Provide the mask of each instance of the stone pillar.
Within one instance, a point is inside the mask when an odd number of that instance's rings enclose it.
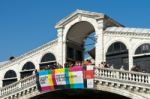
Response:
[[[98,66],[103,60],[104,62],[104,54],[103,41],[103,20],[102,19],[97,21],[98,23],[98,28],[95,30],[96,34],[96,47],[95,52],[96,50],[95,55],[96,55],[95,60],[96,61],[95,65]]]
[[[63,40],[63,27],[59,27],[61,28],[57,28],[58,36],[57,34],[58,38],[58,46],[56,50],[57,50],[57,62],[62,65],[64,64],[64,59],[63,54],[65,53],[63,43],[64,45]]]
[[[18,82],[21,78],[21,74],[20,71],[18,71],[16,72],[17,76],[17,80]]]
[[[2,78],[0,78],[0,89],[2,86]]]
[[[17,76],[17,80],[18,82],[21,78],[21,74],[20,70],[22,70],[22,68],[20,69],[14,68]],[[19,62],[16,66],[16,67],[20,67],[21,64]],[[13,68],[12,67],[12,69],[13,69]]]
[[[130,49],[127,51],[129,52],[128,55],[129,59],[128,57],[129,61],[129,71],[131,71],[131,69],[133,66],[133,59],[132,50]]]

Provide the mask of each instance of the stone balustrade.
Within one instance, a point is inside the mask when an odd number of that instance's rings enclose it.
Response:
[[[36,78],[35,75],[31,75],[33,76],[30,76],[19,81],[4,87],[0,89],[0,99],[8,99],[6,98],[11,99],[15,99],[15,97],[17,97],[25,95],[34,91],[37,90],[36,84],[35,80],[36,82]]]
[[[146,73],[137,72],[121,70],[105,68],[95,68],[95,89],[99,90],[101,88],[105,86],[106,87],[110,89],[114,89],[112,88],[119,90],[117,89],[124,90],[125,90],[129,92],[136,93],[137,93],[142,96],[146,97],[150,97],[150,74]]]
[[[113,69],[105,68],[95,68],[95,77],[105,78],[114,79],[122,81],[131,82],[129,83],[133,82],[145,84],[150,84],[150,74],[146,73],[137,72],[133,72],[122,70]]]

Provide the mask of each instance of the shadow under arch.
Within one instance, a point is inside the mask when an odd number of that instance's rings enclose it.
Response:
[[[111,99],[109,98],[114,99],[130,99],[130,98],[123,96],[117,94],[104,91],[89,89],[67,89],[63,90],[59,90],[51,92],[41,94],[37,96],[30,98],[31,99],[40,99],[41,96],[42,98],[43,99],[50,99],[48,98],[55,99],[78,99],[76,98],[83,99]]]
[[[113,42],[108,48],[106,54],[106,61],[109,65],[110,64],[114,66],[114,68],[118,69],[122,67],[120,66],[124,66],[124,69],[128,70],[129,61],[128,60],[128,51],[127,47],[124,43],[120,41],[115,41],[117,42]]]
[[[13,70],[9,70],[5,73],[3,81],[3,85],[1,86],[5,86],[13,83],[17,81],[17,75],[15,71]]]
[[[89,22],[85,21],[81,21],[79,22],[78,22],[71,26],[66,35],[66,61],[68,61],[75,62],[76,60],[83,61],[84,51],[85,50],[84,46],[85,40],[88,36],[94,32],[95,32],[94,26]]]
[[[146,72],[150,73],[149,64],[150,66],[150,43],[144,43],[140,45],[136,48],[133,59],[134,63],[134,65],[138,67],[140,69],[138,70],[142,72]]]
[[[47,68],[47,66],[50,66],[50,68],[54,69],[56,65],[56,58],[54,54],[50,52],[49,52],[45,54],[44,54],[41,59],[41,61],[39,65],[40,65],[40,70]]]
[[[27,62],[23,65],[22,70],[20,73],[21,73],[21,79],[28,76],[32,75],[34,70],[35,70],[35,66],[32,62],[28,61],[30,62]]]

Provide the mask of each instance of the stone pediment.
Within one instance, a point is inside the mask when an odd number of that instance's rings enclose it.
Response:
[[[102,13],[90,12],[91,11],[79,10],[77,8],[77,10],[68,16],[64,18],[55,25],[56,30],[58,28],[64,27],[67,23],[68,23],[76,18],[80,17],[81,16],[89,17],[94,19],[99,20],[104,19],[105,23],[106,25],[107,23],[107,26],[111,25],[119,27],[117,26],[121,27],[120,26],[122,27],[124,25],[122,25],[116,21],[106,15]]]

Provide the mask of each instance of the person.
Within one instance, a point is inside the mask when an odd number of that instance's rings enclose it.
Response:
[[[48,70],[49,68],[49,66],[45,66],[45,70]]]
[[[104,68],[104,62],[101,62],[100,67],[100,68]]]
[[[67,61],[64,65],[65,68],[68,68],[69,67]]]
[[[58,68],[63,68],[63,66],[59,63],[57,63]]]
[[[108,68],[108,64],[105,62],[103,62],[104,68]]]
[[[136,65],[134,65],[131,69],[131,71],[139,71],[140,70],[138,66]]]
[[[113,63],[110,67],[110,69],[114,69]]]
[[[36,81],[37,88],[40,92],[41,90],[41,88],[39,80],[39,74],[37,70],[38,69],[35,69]]]
[[[120,69],[121,70],[125,70],[123,64]]]

